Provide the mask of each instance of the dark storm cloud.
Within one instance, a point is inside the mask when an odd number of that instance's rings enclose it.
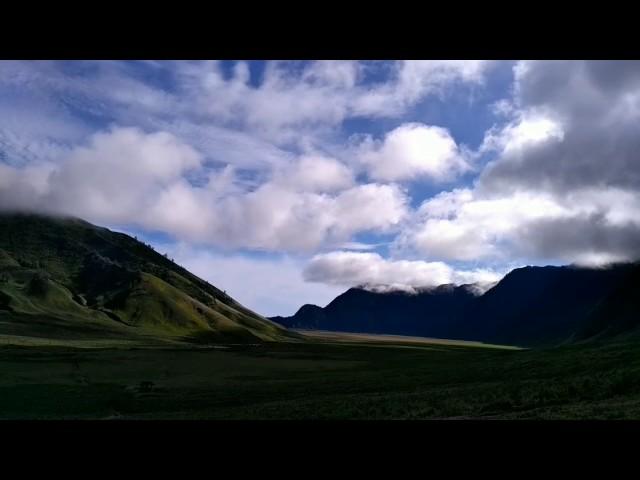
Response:
[[[494,193],[517,190],[523,187],[550,191],[560,196],[568,190],[584,187],[617,187],[629,189],[640,189],[640,124],[636,123],[623,124],[614,129],[598,124],[594,121],[593,125],[585,125],[579,129],[575,124],[568,127],[562,140],[553,139],[529,148],[524,153],[507,154],[495,163],[489,164],[479,179],[479,192],[490,192]]]
[[[501,261],[602,263],[640,259],[640,61],[524,61],[515,66],[515,81],[512,98],[501,105],[499,111],[508,116],[506,122],[488,131],[479,153],[495,155],[480,174],[473,189],[454,191],[425,203],[420,220],[411,226],[398,245],[409,245],[428,257],[435,253],[457,260],[496,258]]]
[[[603,213],[595,213],[590,215],[566,219],[543,219],[529,223],[519,231],[515,244],[518,245],[524,255],[537,256],[543,255],[547,258],[561,258],[571,261],[590,263],[604,261],[634,258],[640,258],[640,226],[632,223],[617,225],[611,225]]]
[[[548,190],[560,196],[565,190],[586,187],[617,187],[637,190],[640,185],[640,61],[612,61],[570,62],[550,61],[529,63],[517,78],[516,101],[522,110],[552,118],[560,124],[563,132],[563,138],[553,138],[521,151],[506,152],[483,172],[479,181],[479,191],[497,193],[498,191],[519,189],[523,187]]]
[[[558,112],[573,116],[602,108],[615,102],[623,95],[629,91],[637,90],[640,86],[640,61],[539,61],[523,63],[517,75],[516,96],[522,106],[531,107],[549,106]]]

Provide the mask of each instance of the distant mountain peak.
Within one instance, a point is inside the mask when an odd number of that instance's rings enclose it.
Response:
[[[314,304],[304,304],[298,309],[297,313],[303,313],[311,311],[319,310],[323,309],[322,308]]]

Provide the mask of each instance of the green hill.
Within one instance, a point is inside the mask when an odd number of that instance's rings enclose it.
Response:
[[[111,231],[75,218],[45,216],[21,213],[0,213],[0,335],[49,338],[156,338],[234,343],[275,341],[298,336],[244,307],[216,287],[197,277],[143,243],[125,234]]]

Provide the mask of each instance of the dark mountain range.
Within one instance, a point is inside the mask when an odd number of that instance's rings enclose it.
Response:
[[[475,295],[470,286],[444,286],[412,294],[401,292],[382,293],[359,288],[350,289],[323,308],[306,304],[293,317],[274,317],[273,320],[287,327],[339,331],[412,335],[530,346],[543,346],[628,333],[639,327],[640,300],[637,294],[640,283],[640,267],[636,264],[620,264],[601,269],[567,266],[527,267],[515,269],[482,295]]]
[[[604,269],[582,268],[571,266],[526,267],[513,270],[495,286],[473,302],[456,322],[455,333],[459,336],[472,337],[476,340],[497,343],[528,345],[543,345],[569,342],[583,338],[577,334],[589,321],[594,311],[616,287],[624,282],[633,266],[628,263]]]
[[[296,335],[244,307],[220,290],[192,274],[152,248],[125,234],[113,232],[78,219],[3,212],[0,216],[0,335],[77,338],[94,337],[153,337],[232,342],[249,342],[287,338]]]
[[[402,291],[393,291],[386,293],[371,291],[361,287],[350,289],[337,297],[324,308],[313,305],[303,305],[293,317],[273,317],[272,320],[292,328],[305,328],[336,331],[379,333],[392,333],[438,337],[448,333],[448,325],[456,319],[465,308],[475,297],[470,288],[466,286],[443,285],[434,289],[410,293]]]

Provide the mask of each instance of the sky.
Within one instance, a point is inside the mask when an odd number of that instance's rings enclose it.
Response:
[[[103,226],[137,236],[263,315],[291,315],[305,302],[323,306],[352,285],[409,290],[446,283],[491,285],[511,269],[525,265],[572,264],[598,266],[640,258],[640,61],[418,61],[0,61],[0,209],[74,215]]]

